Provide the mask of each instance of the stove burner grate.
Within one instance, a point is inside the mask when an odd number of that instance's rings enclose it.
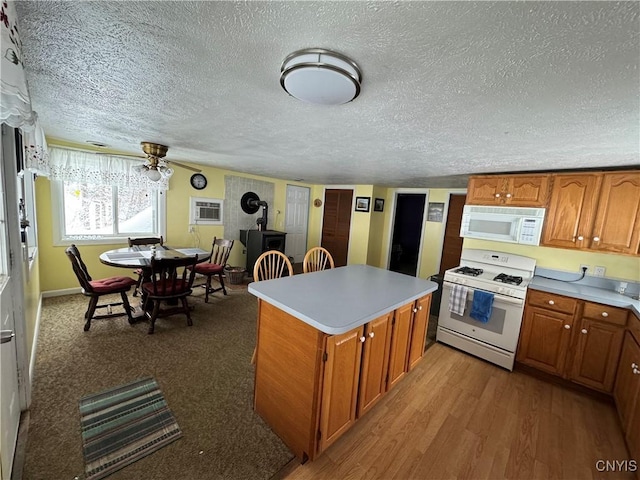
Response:
[[[479,268],[474,268],[468,267],[464,266],[466,267],[461,267],[455,270],[454,273],[460,273],[464,275],[477,276],[481,275],[483,272],[483,270]]]
[[[502,273],[498,275],[492,280],[499,282],[516,285],[520,285],[522,283],[523,279],[522,277],[518,276],[512,276]]]

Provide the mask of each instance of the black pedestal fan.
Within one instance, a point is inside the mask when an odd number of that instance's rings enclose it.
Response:
[[[267,225],[268,207],[267,202],[261,201],[256,193],[252,192],[246,192],[241,198],[241,207],[244,212],[248,214],[252,214],[256,213],[261,206],[263,208],[262,213],[262,217],[257,219],[256,222],[258,226],[258,230],[262,231],[267,229]]]

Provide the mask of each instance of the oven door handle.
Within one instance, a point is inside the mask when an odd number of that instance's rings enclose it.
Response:
[[[493,292],[485,291],[487,290],[482,290],[488,293],[492,293],[494,296],[494,301],[498,301],[511,304],[520,306],[524,305],[524,300],[517,298],[505,296]],[[447,287],[450,291],[452,285],[455,285],[455,283],[449,282],[444,282],[443,289]],[[472,287],[468,287],[471,294],[476,290],[480,290],[482,289],[477,289]]]

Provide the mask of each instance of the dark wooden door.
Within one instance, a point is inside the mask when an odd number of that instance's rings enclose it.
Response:
[[[442,252],[440,266],[439,274],[443,275],[446,270],[453,268],[459,265],[460,261],[463,239],[460,235],[460,231],[463,209],[466,199],[466,195],[451,195],[450,198]]]
[[[349,190],[329,189],[325,191],[325,197],[321,246],[327,249],[331,254],[334,260],[336,267],[347,265],[347,261],[349,238],[353,191]]]

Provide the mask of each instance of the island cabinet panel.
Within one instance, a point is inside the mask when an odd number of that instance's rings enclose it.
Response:
[[[372,408],[384,394],[386,390],[386,378],[388,373],[391,332],[393,313],[390,313],[368,323],[366,327],[360,383],[357,416],[360,417]]]
[[[395,310],[392,328],[387,390],[390,390],[396,383],[402,379],[407,372],[408,349],[409,345],[414,309],[413,302]]]
[[[593,250],[631,254],[639,253],[640,239],[640,171],[635,172],[609,173],[604,175],[599,201],[589,248]]]
[[[266,302],[259,299],[257,347],[254,392],[254,407],[258,414],[263,418],[288,446],[298,458],[313,458],[316,448],[316,434],[318,426],[318,410],[325,339],[325,334]]]
[[[413,369],[423,357],[425,349],[426,336],[428,325],[432,296],[428,295],[417,300],[416,305],[411,333],[411,337],[409,350],[408,367],[409,371]]]
[[[614,390],[614,398],[631,457],[636,459],[640,458],[640,345],[629,330],[625,335]],[[640,320],[632,317],[631,322],[636,322],[640,327]]]

